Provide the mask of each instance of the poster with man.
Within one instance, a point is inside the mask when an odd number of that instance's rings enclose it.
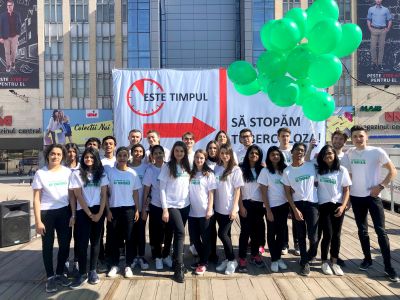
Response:
[[[0,2],[0,88],[9,89],[39,88],[39,70],[37,24],[37,1],[21,1],[5,0]]]
[[[400,84],[400,16],[400,2],[397,0],[359,0],[357,3],[357,14],[358,18],[357,23],[361,27],[363,34],[363,39],[357,53],[358,63],[358,79],[363,82],[358,82],[358,85],[364,85],[368,84],[377,85],[396,85]]]

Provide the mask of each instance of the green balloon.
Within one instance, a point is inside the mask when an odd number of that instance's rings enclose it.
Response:
[[[320,54],[329,53],[334,50],[339,43],[342,37],[342,28],[339,22],[332,19],[328,18],[317,23],[307,35],[308,41],[308,45],[309,49],[313,51],[316,54]]]
[[[297,105],[301,106],[306,98],[310,95],[317,91],[316,90],[315,86],[313,86],[311,80],[308,78],[303,78],[305,79],[300,79],[296,81],[297,84],[299,88],[299,95],[296,101],[296,105]]]
[[[242,85],[234,84],[234,86],[237,92],[243,95],[250,96],[256,94],[260,91],[260,86],[257,79],[255,80],[249,84],[245,85]]]
[[[349,55],[357,49],[361,43],[362,39],[362,31],[360,27],[356,24],[350,23],[348,23],[341,26],[342,28],[342,37],[341,39],[332,53],[333,54],[340,58],[344,57]]]
[[[249,84],[255,80],[256,80],[257,76],[257,72],[256,71],[251,64],[245,61],[235,61],[229,66],[227,71],[229,79],[235,84],[244,85]]]
[[[336,0],[316,0],[306,11],[308,16],[306,30],[309,33],[313,27],[319,22],[327,18],[331,18],[338,21],[339,13],[339,9]]]
[[[275,21],[277,20],[271,20],[263,25],[260,31],[260,35],[261,41],[265,49],[273,51],[280,51],[280,49],[275,47],[271,43],[270,38],[271,34],[270,34],[273,23],[277,22]]]
[[[293,20],[297,25],[299,29],[301,37],[303,38],[305,35],[307,19],[307,14],[303,9],[299,8],[292,8],[285,14],[285,18],[288,18]]]
[[[304,115],[309,119],[313,121],[323,121],[327,119],[331,116],[335,109],[335,102],[333,97],[329,94],[325,92],[317,91],[308,96],[304,101],[302,105]]]
[[[289,54],[287,60],[287,70],[290,74],[292,76],[298,79],[305,78],[308,76],[309,67],[315,56],[308,48],[307,44],[302,44],[295,47]]]
[[[264,51],[259,57],[257,61],[257,68],[259,73],[265,75],[269,79],[273,79],[282,76],[286,73],[286,56],[281,53],[273,51]]]
[[[261,90],[262,91],[267,94],[268,94],[267,88],[269,83],[270,83],[270,80],[263,74],[259,74],[257,80]]]
[[[269,50],[277,49],[281,51],[288,51],[292,49],[300,42],[301,38],[300,30],[294,21],[290,19],[284,19],[275,20],[271,25],[271,27],[268,32],[269,34],[269,42],[273,48]]]
[[[272,102],[278,106],[283,107],[287,107],[295,104],[297,98],[299,93],[299,89],[297,85],[293,79],[287,76],[282,76],[275,79],[270,82],[267,89],[269,98]]]
[[[308,74],[313,84],[314,85],[319,88],[326,88],[331,86],[335,84],[339,80],[342,73],[342,65],[340,60],[335,56],[331,54],[323,54],[316,57],[310,66]]]

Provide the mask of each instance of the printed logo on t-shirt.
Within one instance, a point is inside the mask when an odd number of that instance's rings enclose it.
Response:
[[[217,175],[215,175],[216,182],[219,183],[220,181],[221,176]]]
[[[283,185],[283,184],[280,179],[276,178],[278,179],[275,179],[274,183],[276,184],[280,184]]]
[[[54,181],[49,183],[49,187],[63,186],[68,184],[68,182],[66,181]]]
[[[130,185],[130,180],[115,180],[112,182],[116,185]]]
[[[190,183],[194,185],[200,185],[200,179],[193,178]]]
[[[95,183],[91,181],[87,183],[86,187],[96,187],[100,186],[100,182],[96,183]]]
[[[320,182],[324,183],[335,184],[337,183],[335,179],[331,178],[321,177],[320,180]]]
[[[303,176],[296,177],[295,180],[296,182],[305,181],[303,180],[308,180],[310,177],[310,175],[301,175]]]
[[[366,164],[366,160],[364,159],[351,159],[351,164],[361,164],[365,165]]]
[[[189,177],[189,174],[186,172],[177,172],[177,177]]]

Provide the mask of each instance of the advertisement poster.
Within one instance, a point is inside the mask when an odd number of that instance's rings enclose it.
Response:
[[[37,1],[0,1],[0,88],[11,90],[16,89],[35,88],[39,88],[39,69],[38,46],[37,17]]]
[[[327,142],[331,141],[331,134],[337,130],[340,130],[345,133],[346,133],[349,138],[351,135],[350,130],[353,125],[354,127],[354,110],[353,106],[344,106],[342,107],[336,107],[336,108],[333,115],[327,120],[326,139]]]
[[[254,142],[266,150],[270,146],[278,144],[277,131],[279,127],[289,127],[292,132],[292,142],[301,142],[309,143],[312,138],[316,138],[322,146],[325,139],[325,122],[312,122],[303,115],[301,108],[297,106],[285,107],[278,107],[269,100],[266,94],[260,92],[252,96],[244,96],[237,93],[233,85],[228,79],[225,69],[195,70],[178,70],[162,69],[160,70],[113,70],[114,94],[114,129],[115,135],[120,144],[128,144],[128,134],[131,129],[138,129],[146,134],[149,130],[157,130],[160,134],[162,145],[170,149],[176,140],[180,140],[185,132],[190,131],[194,133],[196,142],[195,149],[200,148],[204,149],[209,141],[214,139],[219,130],[225,130],[230,137],[234,150],[238,150],[241,146],[239,139],[239,132],[244,128],[250,128],[254,138]],[[144,138],[145,147],[149,146]]]
[[[102,140],[102,138],[108,135],[113,135],[113,131],[112,110],[78,110],[68,109],[66,110],[43,110],[43,145],[49,145],[53,143],[57,143],[64,144],[72,142],[78,144],[78,146],[83,146],[89,137],[96,137]]]
[[[362,42],[357,52],[357,76],[360,81],[357,85],[365,85],[369,84],[376,85],[400,85],[400,4],[398,0],[388,0],[380,1],[382,6],[376,6],[375,1],[367,0],[357,0],[357,23],[362,30],[363,36]]]

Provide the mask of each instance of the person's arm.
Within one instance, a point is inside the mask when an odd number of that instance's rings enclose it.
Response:
[[[97,222],[99,221],[103,214],[106,206],[107,200],[107,186],[101,186],[100,195],[100,206],[99,211],[98,213],[93,215],[92,217],[92,221]]]
[[[240,187],[238,187],[234,189],[233,202],[232,210],[229,216],[230,218],[230,220],[235,220],[235,219],[237,216],[238,205],[240,196]]]
[[[83,210],[88,216],[91,220],[93,216],[93,215],[88,206],[85,200],[83,199],[82,188],[75,188],[73,189],[72,189],[75,196],[75,197]]]
[[[34,189],[33,192],[33,206],[34,210],[35,222],[36,232],[41,235],[42,235],[43,237],[46,232],[45,225],[42,223],[41,218],[40,201],[41,203],[41,190],[39,189]]]
[[[284,185],[285,194],[289,204],[292,209],[292,210],[297,221],[304,221],[302,213],[299,211],[294,203],[292,196],[292,189],[290,186]]]
[[[71,216],[69,224],[70,228],[71,226],[72,228],[75,223],[76,219],[76,199],[74,193],[70,190],[68,190],[69,202],[71,210]]]
[[[384,179],[381,183],[373,187],[372,188],[370,194],[373,197],[378,197],[379,193],[386,187],[387,187],[392,180],[397,176],[397,171],[394,165],[391,161],[390,161],[383,165],[384,168],[388,170],[388,173]]]
[[[206,214],[206,219],[210,219],[213,214],[214,195],[215,190],[211,190],[209,191],[208,192],[208,202]]]
[[[261,184],[260,185],[260,189],[262,197],[262,198],[265,208],[267,215],[267,220],[273,223],[274,219],[270,205],[269,199],[268,196],[268,186]]]
[[[392,25],[392,20],[389,20],[387,26],[385,30],[387,32],[391,29]]]
[[[247,211],[243,204],[243,198],[242,200],[243,194],[243,190],[240,194],[239,203],[238,202],[239,206],[239,212],[240,216],[242,216],[244,218],[248,217],[247,216]]]
[[[143,188],[143,204],[141,216],[144,221],[147,220],[147,215],[148,215],[147,211],[150,203],[149,204],[150,200],[149,195],[151,186],[144,185]]]
[[[160,198],[163,212],[162,215],[162,220],[166,223],[168,223],[169,219],[169,215],[167,203],[166,192],[166,182],[164,181],[160,181]]]
[[[349,199],[349,193],[350,189],[349,186],[345,186],[347,187],[343,187],[342,192],[342,205],[335,210],[335,217],[340,217],[347,208],[348,203]]]
[[[368,9],[367,20],[367,25],[370,32],[372,31],[372,26],[371,28],[372,22],[372,13],[371,8]]]
[[[139,190],[137,189],[135,190],[133,190],[133,197],[135,208],[135,212],[134,221],[136,222],[139,218]]]

